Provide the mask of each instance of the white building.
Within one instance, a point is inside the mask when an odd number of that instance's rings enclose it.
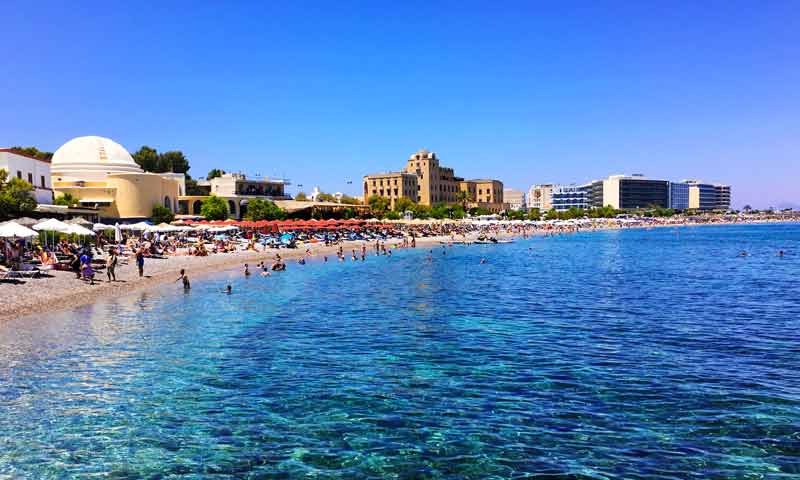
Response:
[[[8,171],[8,178],[16,177],[26,181],[34,187],[34,195],[37,203],[44,204],[53,204],[53,190],[52,190],[50,161],[40,159],[26,154],[15,152],[8,148],[0,149],[0,169]]]
[[[514,189],[503,189],[503,196],[504,202],[508,205],[508,209],[514,211],[518,211],[523,210],[526,206],[526,202],[525,193],[522,191]]]
[[[552,196],[553,184],[541,184],[537,185],[534,185],[530,187],[527,198],[527,204],[529,209],[539,209],[540,211],[544,211],[552,209]]]

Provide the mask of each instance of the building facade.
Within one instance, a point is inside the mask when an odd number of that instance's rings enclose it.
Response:
[[[52,204],[54,197],[52,188],[51,171],[51,165],[50,161],[41,159],[6,148],[0,150],[0,170],[5,170],[8,174],[8,179],[15,177],[26,181],[34,187],[33,195],[37,202],[41,204]]]
[[[730,185],[705,183],[698,180],[685,180],[679,184],[686,185],[688,192],[688,209],[709,211],[714,210],[730,210]]]
[[[464,179],[456,177],[452,168],[441,166],[436,154],[425,149],[421,149],[408,158],[405,172],[417,175],[418,186],[418,203],[429,206],[441,203],[451,204],[457,202],[457,194],[460,188],[459,183]]]
[[[246,215],[248,203],[254,199],[259,199],[272,201],[289,200],[289,196],[285,194],[285,189],[288,184],[286,180],[279,179],[261,178],[251,179],[240,173],[227,173],[209,180],[199,180],[196,185],[203,191],[203,195],[182,195],[178,200],[178,214],[187,215],[200,215],[203,200],[213,194],[227,201],[229,218],[240,219]]]
[[[540,211],[544,211],[552,209],[552,194],[553,184],[541,184],[537,185],[533,185],[529,190],[528,197],[527,197],[529,209],[539,209]]]
[[[513,189],[504,189],[503,194],[503,199],[506,204],[508,209],[514,211],[520,211],[526,209],[526,197],[524,192],[519,190]]]
[[[377,196],[389,199],[392,210],[399,198],[407,198],[413,202],[419,202],[419,187],[417,174],[403,172],[390,172],[381,174],[373,174],[363,177],[364,195],[364,199],[368,199],[372,196]]]
[[[467,205],[480,206],[496,212],[503,210],[503,189],[502,182],[495,180],[468,180],[455,176],[453,169],[441,165],[435,153],[422,149],[410,156],[403,171],[367,175],[363,177],[363,192],[365,201],[372,196],[379,196],[389,199],[393,209],[397,200],[404,197],[421,205],[432,206],[438,204],[455,204],[459,202],[459,192],[467,191],[469,200]]]
[[[99,209],[99,217],[106,219],[139,219],[150,218],[154,205],[162,205],[174,212],[178,209],[178,197],[185,192],[184,174],[160,174],[144,172],[123,147],[110,139],[96,136],[87,136],[73,139],[63,145],[55,152],[51,161],[51,180],[56,197],[68,193],[77,198],[81,206]]]
[[[572,185],[553,185],[551,192],[551,203],[552,209],[560,212],[568,210],[572,208],[582,209],[586,209],[590,208],[588,196],[590,185]]]
[[[505,210],[502,181],[488,179],[476,179],[474,180],[464,180],[459,182],[459,189],[467,193],[467,208],[483,208],[495,213]]]
[[[670,208],[677,210],[685,210],[689,209],[689,205],[690,189],[688,184],[684,182],[674,182],[670,184]]]
[[[663,180],[655,180],[647,179],[642,175],[637,174],[633,175],[613,175],[603,180],[603,206],[610,206],[616,209],[640,209],[649,208],[654,206],[668,208],[670,204],[670,182]]]

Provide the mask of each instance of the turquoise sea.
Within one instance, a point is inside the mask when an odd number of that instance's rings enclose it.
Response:
[[[573,478],[577,479],[800,478],[800,224],[670,228],[584,233],[519,241],[513,244],[396,251],[392,257],[369,256],[365,262],[290,264],[288,271],[268,278],[225,272],[194,281],[191,294],[174,284],[66,312],[23,318],[0,325],[0,478],[223,479],[300,478]],[[235,294],[219,293],[228,281]]]

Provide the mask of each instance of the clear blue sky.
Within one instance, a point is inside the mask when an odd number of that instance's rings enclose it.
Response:
[[[203,176],[211,167],[289,177],[296,183],[358,194],[362,174],[399,169],[411,153],[423,147],[433,150],[462,177],[499,177],[508,187],[523,188],[538,182],[581,182],[615,173],[638,173],[670,179],[696,178],[733,184],[735,205],[766,206],[800,202],[800,9],[799,2],[584,2],[370,2],[152,2],[7,2],[2,3],[0,146],[32,145],[52,151],[72,137],[91,134],[110,137],[132,151],[144,144],[160,149],[182,149],[190,159],[193,176]]]

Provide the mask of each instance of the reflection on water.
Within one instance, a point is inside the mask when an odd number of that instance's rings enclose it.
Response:
[[[800,263],[800,227],[772,225],[613,232],[535,239],[510,245],[434,249],[433,262],[426,261],[427,251],[399,252],[391,258],[370,256],[366,262],[314,262],[268,278],[227,273],[195,283],[190,294],[173,284],[59,314],[19,319],[0,326],[0,478],[284,478],[288,477],[511,478],[533,474],[580,478],[792,478],[800,474],[800,304],[796,289]],[[218,293],[230,281],[234,295]],[[742,248],[752,252],[749,258],[735,256]],[[791,253],[782,259],[774,256],[779,248]]]

